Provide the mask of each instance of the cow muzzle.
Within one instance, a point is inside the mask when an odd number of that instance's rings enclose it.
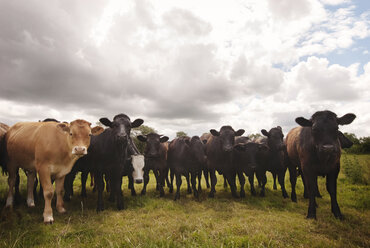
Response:
[[[137,184],[139,184],[143,183],[143,179],[136,179],[133,181]]]
[[[80,156],[88,154],[87,153],[87,148],[84,146],[75,146],[74,148],[73,146],[72,153],[72,154]]]
[[[331,152],[335,150],[335,146],[333,145],[328,144],[320,146],[320,151],[325,152]]]

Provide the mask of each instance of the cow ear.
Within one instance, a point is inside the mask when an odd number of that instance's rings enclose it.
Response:
[[[269,137],[269,133],[264,129],[262,129],[261,132],[264,136]]]
[[[145,121],[141,119],[137,119],[133,122],[131,122],[131,127],[134,128],[141,126],[144,122]]]
[[[296,123],[303,127],[311,127],[312,125],[312,121],[308,120],[303,117],[299,117],[295,119]]]
[[[160,138],[160,142],[163,143],[168,141],[169,139],[169,137],[165,136],[161,137]]]
[[[356,117],[357,116],[351,113],[349,113],[339,118],[337,118],[337,121],[339,125],[346,125],[352,123],[352,122]]]
[[[61,131],[68,132],[70,131],[69,125],[64,123],[59,123],[57,126]]]
[[[96,136],[100,134],[104,131],[104,128],[99,126],[97,126],[91,129],[91,131],[92,135]]]
[[[233,147],[237,150],[240,151],[245,151],[245,146],[242,144],[237,144]]]
[[[111,127],[112,126],[112,122],[107,118],[103,117],[105,118],[100,118],[99,121],[104,125],[108,127]]]
[[[210,132],[213,136],[218,136],[221,134],[219,132],[214,129],[211,129]]]
[[[281,132],[282,130],[281,126],[277,126],[277,127]]]
[[[138,135],[137,137],[139,141],[144,142],[148,141],[147,140],[147,137],[142,135]]]
[[[240,136],[244,134],[245,130],[243,129],[239,129],[239,130],[235,132],[235,136]]]
[[[190,140],[188,139],[186,139],[184,140],[187,145],[190,146]]]

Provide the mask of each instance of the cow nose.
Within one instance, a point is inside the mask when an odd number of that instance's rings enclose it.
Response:
[[[83,155],[87,154],[87,150],[86,147],[82,146],[75,146],[73,149],[72,153],[78,155]]]
[[[224,146],[224,151],[227,152],[228,152],[232,151],[233,147],[231,146],[226,146],[225,148]]]
[[[323,145],[322,148],[324,151],[333,151],[334,149],[334,145],[326,144],[328,145]]]
[[[144,181],[141,179],[135,179],[135,182],[136,184],[140,184]]]

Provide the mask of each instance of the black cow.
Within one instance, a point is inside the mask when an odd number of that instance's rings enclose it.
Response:
[[[165,178],[167,181],[167,185],[170,186],[168,179],[167,154],[168,146],[167,142],[169,138],[167,136],[163,136],[155,133],[150,133],[147,135],[139,135],[137,138],[142,142],[146,142],[145,155],[144,153],[145,158],[144,175],[144,186],[141,193],[142,195],[146,195],[146,188],[149,181],[149,171],[152,169],[157,181],[157,187],[160,192],[160,196],[163,197],[164,195]]]
[[[326,186],[331,198],[331,210],[336,218],[343,219],[343,216],[338,205],[336,196],[337,194],[337,179],[340,168],[341,144],[338,137],[338,125],[346,125],[351,123],[357,117],[351,113],[338,118],[335,113],[326,110],[316,112],[309,120],[302,117],[296,118],[296,122],[302,127],[296,127],[289,132],[286,139],[287,151],[290,163],[289,164],[290,179],[292,186],[292,192],[291,199],[296,202],[295,183],[296,185],[296,170],[297,166],[301,169],[303,180],[309,196],[309,204],[307,218],[316,218],[316,202],[315,198],[318,191],[317,186],[317,176],[326,176]]]
[[[232,162],[233,152],[233,148],[235,141],[235,136],[241,136],[245,132],[242,128],[236,131],[230,126],[222,126],[219,132],[212,128],[210,131],[212,135],[208,140],[206,146],[207,163],[207,167],[210,173],[211,179],[211,190],[208,197],[214,197],[215,190],[215,186],[217,182],[215,171],[217,170],[219,174],[221,174],[225,176],[230,186],[233,197],[238,197],[236,193],[236,185],[235,180],[236,174],[236,170],[233,166]]]
[[[277,177],[282,190],[282,194],[284,198],[288,197],[285,187],[285,181],[286,165],[285,161],[286,147],[284,143],[284,137],[281,126],[278,126],[269,130],[271,131],[267,131],[264,129],[262,129],[261,132],[266,138],[259,139],[259,143],[266,145],[269,149],[268,154],[268,163],[267,170],[271,172],[273,176],[274,186],[273,184],[273,189],[277,189],[276,184],[276,177]]]
[[[177,138],[170,142],[168,149],[168,154],[167,163],[169,168],[171,172],[171,187],[173,184],[173,174],[176,178],[177,191],[174,200],[179,199],[180,197],[180,190],[182,181],[181,176],[184,175],[189,181],[189,173],[191,176],[191,183],[195,198],[198,197],[198,193],[201,189],[201,180],[202,170],[206,162],[206,158],[204,149],[204,145],[198,136],[193,136],[192,138],[186,136]],[[198,177],[198,190],[196,188],[196,177]]]
[[[263,144],[261,144],[244,139],[236,138],[233,154],[233,165],[236,169],[239,179],[241,187],[241,191],[240,195],[243,197],[245,196],[244,187],[245,181],[243,173],[248,177],[250,185],[251,194],[256,195],[254,184],[254,173],[260,183],[261,181],[261,190],[260,195],[263,196],[265,195],[265,191],[264,186],[267,182],[266,173],[267,167],[268,169],[269,150],[267,146]]]
[[[91,138],[91,143],[86,156],[86,163],[91,164],[97,186],[98,191],[97,212],[104,210],[103,198],[102,198],[104,187],[103,175],[105,174],[110,180],[111,191],[112,195],[116,197],[117,201],[117,207],[120,211],[124,206],[121,186],[122,184],[122,176],[124,167],[127,157],[127,149],[131,128],[139,127],[143,123],[143,119],[137,119],[132,122],[128,116],[124,114],[119,114],[114,117],[112,122],[107,118],[101,118],[99,122],[108,127],[99,135]]]

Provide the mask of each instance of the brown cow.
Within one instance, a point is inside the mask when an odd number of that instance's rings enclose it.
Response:
[[[4,142],[4,137],[9,128],[9,126],[3,123],[0,123],[0,152],[2,148],[3,145],[4,147],[3,140]],[[0,156],[0,166],[2,167],[3,173],[6,173],[6,168],[4,159],[4,155],[3,154],[1,158]]]
[[[316,203],[315,199],[317,192],[317,176],[326,176],[326,186],[331,198],[331,210],[336,218],[343,219],[336,197],[337,191],[337,179],[340,168],[341,145],[338,135],[338,125],[346,125],[351,123],[357,117],[353,114],[347,114],[342,117],[338,118],[335,113],[328,111],[318,111],[308,120],[302,117],[296,118],[296,122],[302,127],[296,127],[289,132],[286,139],[287,151],[290,162],[288,166],[290,174],[290,179],[292,186],[292,192],[291,199],[296,202],[296,195],[295,190],[297,166],[301,170],[303,181],[307,190],[309,198],[309,204],[307,218],[316,218]]]
[[[44,223],[53,223],[54,220],[51,206],[51,202],[54,193],[51,178],[55,179],[57,199],[56,204],[57,211],[60,213],[66,212],[63,201],[62,194],[65,175],[70,172],[72,167],[78,158],[86,154],[90,143],[90,138],[91,134],[95,134],[95,130],[90,127],[91,123],[84,120],[75,120],[69,124],[50,122],[25,122],[17,123],[9,129],[5,137],[7,156],[7,168],[9,175],[8,181],[9,187],[9,192],[5,207],[12,208],[13,202],[13,190],[18,168],[22,168],[28,172],[28,196],[27,203],[30,207],[34,206],[33,191],[33,185],[36,171],[39,175],[40,181],[44,191],[45,206],[43,215],[44,219]]]

